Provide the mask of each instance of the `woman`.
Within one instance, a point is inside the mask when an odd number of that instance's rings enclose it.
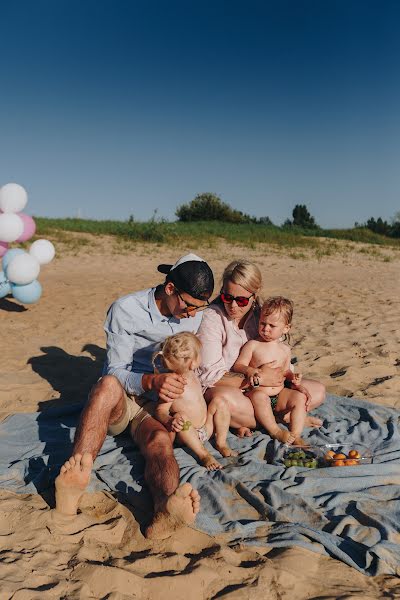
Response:
[[[261,303],[259,296],[262,280],[259,268],[248,260],[232,261],[226,268],[223,274],[221,291],[219,296],[204,313],[198,335],[202,343],[202,363],[200,367],[200,377],[206,401],[217,399],[228,404],[231,412],[231,427],[236,428],[240,437],[252,435],[250,429],[257,426],[251,401],[241,391],[244,376],[230,371],[239,354],[241,348],[248,340],[257,338]],[[321,383],[311,380],[303,379],[302,383],[308,390],[312,398],[310,410],[320,405],[325,399],[325,387]],[[259,384],[263,386],[281,386],[283,382],[283,372],[281,368],[264,368]],[[322,423],[320,419],[308,416],[306,426],[320,426]]]

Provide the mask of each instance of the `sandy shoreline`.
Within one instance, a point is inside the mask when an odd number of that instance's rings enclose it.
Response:
[[[230,547],[223,541],[192,530],[181,531],[174,540],[153,544],[144,539],[131,512],[108,494],[101,493],[85,497],[84,514],[95,515],[104,526],[65,534],[66,530],[54,531],[48,506],[40,496],[21,496],[2,490],[0,494],[0,548],[3,558],[0,568],[1,598],[20,600],[38,598],[143,598],[228,598],[303,599],[318,598],[400,598],[400,580],[391,576],[368,578],[340,562],[299,549],[267,552],[265,548]],[[295,259],[262,245],[253,250],[234,248],[222,244],[217,248],[199,248],[193,249],[210,262],[218,281],[224,267],[231,258],[247,256],[260,266],[264,280],[264,295],[279,293],[289,297],[296,303],[293,329],[294,349],[302,372],[325,383],[330,393],[356,397],[400,409],[400,299],[400,252],[385,250],[385,258],[362,253],[357,248],[329,256]],[[81,402],[100,373],[105,347],[102,326],[107,307],[120,295],[158,283],[157,263],[175,260],[182,250],[152,246],[121,249],[107,238],[96,238],[94,244],[71,250],[59,244],[59,257],[43,270],[40,278],[45,292],[39,303],[25,310],[12,300],[0,300],[0,321],[3,348],[0,375],[0,416],[43,409],[44,405]]]

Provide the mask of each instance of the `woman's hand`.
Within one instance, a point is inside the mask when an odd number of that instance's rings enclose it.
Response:
[[[276,366],[278,361],[272,361],[265,364],[258,370],[260,373],[259,378],[258,376],[259,385],[266,387],[279,387],[283,386],[284,382],[284,369],[280,366]]]
[[[296,384],[293,380],[291,386],[291,388],[305,395],[306,399],[305,404],[306,412],[308,412],[310,408],[312,398],[308,390],[303,385],[299,384]]]

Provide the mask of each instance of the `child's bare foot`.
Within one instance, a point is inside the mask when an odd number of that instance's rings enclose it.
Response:
[[[302,446],[304,447],[309,446],[309,442],[308,444],[304,439],[299,436],[295,436],[294,439],[293,444],[295,445]]]
[[[235,431],[236,435],[240,438],[247,437],[252,437],[253,433],[250,428],[246,427],[240,427]]]
[[[222,469],[223,465],[218,462],[211,454],[208,453],[206,454],[200,458],[201,464],[207,468],[207,470],[215,470]]]
[[[167,500],[164,507],[156,513],[152,522],[146,530],[146,537],[153,539],[164,539],[170,537],[174,531],[183,526],[193,524],[200,507],[200,495],[189,483],[185,483],[180,486],[177,489]]]
[[[238,453],[230,448],[227,444],[223,445],[215,444],[216,449],[220,452],[223,457],[228,457],[232,456],[233,457],[238,456]]]
[[[89,482],[93,461],[91,454],[87,453],[82,455],[80,454],[70,457],[61,468],[58,476],[55,481],[56,495],[56,510],[61,513],[67,515],[76,515],[78,508],[78,502]]]
[[[282,430],[281,428],[277,427],[276,429],[270,432],[269,433],[270,436],[275,439],[283,443],[289,444],[293,444],[295,439],[295,437],[291,432],[286,430]]]

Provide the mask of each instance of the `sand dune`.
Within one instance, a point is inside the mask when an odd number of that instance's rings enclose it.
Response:
[[[57,520],[44,499],[33,495],[19,495],[3,490],[0,494],[0,600],[71,599],[183,598],[278,599],[357,598],[365,600],[380,598],[400,598],[400,581],[390,576],[368,578],[339,562],[304,550],[292,549],[282,551],[231,546],[221,538],[213,538],[190,529],[179,532],[174,539],[155,543],[146,540],[128,507],[118,503],[110,493],[83,496],[79,520]],[[400,313],[399,253],[388,250],[379,257],[360,252],[360,246],[343,245],[343,252],[317,259],[311,256],[296,260],[264,245],[250,251],[221,244],[218,248],[199,248],[193,249],[209,261],[218,278],[228,260],[245,255],[259,264],[264,276],[264,295],[283,294],[295,300],[295,314],[293,330],[294,354],[303,373],[323,381],[331,393],[353,396],[400,408],[400,330],[398,325]],[[96,238],[80,250],[71,251],[59,244],[59,257],[40,274],[45,293],[38,304],[25,309],[11,299],[0,300],[0,322],[2,337],[2,356],[0,378],[0,413],[2,417],[17,412],[32,412],[49,405],[83,401],[100,372],[104,354],[103,319],[108,306],[119,296],[158,282],[157,263],[174,261],[183,249],[148,247],[123,248],[107,238]]]

